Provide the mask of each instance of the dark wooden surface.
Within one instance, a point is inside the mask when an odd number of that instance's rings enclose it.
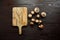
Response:
[[[45,0],[42,2],[39,1],[41,0],[0,0],[0,40],[60,40],[60,7],[53,6],[49,6],[47,5],[51,3],[52,4],[51,2],[56,2],[56,0],[46,0],[45,2]],[[15,7],[21,7],[22,6],[26,6],[28,9],[28,14],[32,9],[33,11],[34,7],[38,6],[41,10],[42,11],[46,11],[47,13],[47,14],[46,18],[42,19],[44,22],[45,28],[42,30],[41,30],[36,27],[31,28],[30,26],[24,27],[23,28],[23,35],[19,35],[18,32],[18,28],[17,27],[13,27],[12,24],[12,8]],[[39,4],[44,4],[42,5]],[[58,1],[59,0],[57,0],[57,1]],[[48,4],[48,2],[49,2],[49,3]]]

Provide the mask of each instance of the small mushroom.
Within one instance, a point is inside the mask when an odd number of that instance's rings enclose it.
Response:
[[[28,14],[28,17],[31,18],[32,16],[32,14]]]
[[[39,23],[42,23],[42,20],[39,20]]]
[[[31,11],[31,14],[34,14],[34,11]]]
[[[35,7],[34,10],[36,13],[39,13],[40,9],[37,7]]]
[[[41,15],[42,17],[46,17],[46,12],[42,12]]]
[[[44,27],[44,25],[42,24],[38,26],[39,28],[43,29]]]
[[[35,23],[31,22],[30,21],[30,25],[33,25]]]
[[[32,17],[31,21],[35,21],[34,17],[33,19]]]
[[[40,20],[36,19],[35,22],[38,23],[39,21]]]
[[[36,17],[39,18],[40,16],[41,15],[37,14]]]

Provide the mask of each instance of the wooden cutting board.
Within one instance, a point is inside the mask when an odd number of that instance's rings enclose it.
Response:
[[[14,26],[18,26],[19,30],[19,34],[22,34],[22,27],[27,25],[27,8],[25,7],[13,7],[12,12],[13,12],[12,15],[12,25]]]

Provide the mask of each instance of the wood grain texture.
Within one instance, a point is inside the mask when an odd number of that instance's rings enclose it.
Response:
[[[22,32],[22,27],[27,25],[27,20],[28,22],[27,17],[27,7],[13,7],[12,10],[12,22],[13,26],[18,26],[19,30],[19,33],[21,36]]]

